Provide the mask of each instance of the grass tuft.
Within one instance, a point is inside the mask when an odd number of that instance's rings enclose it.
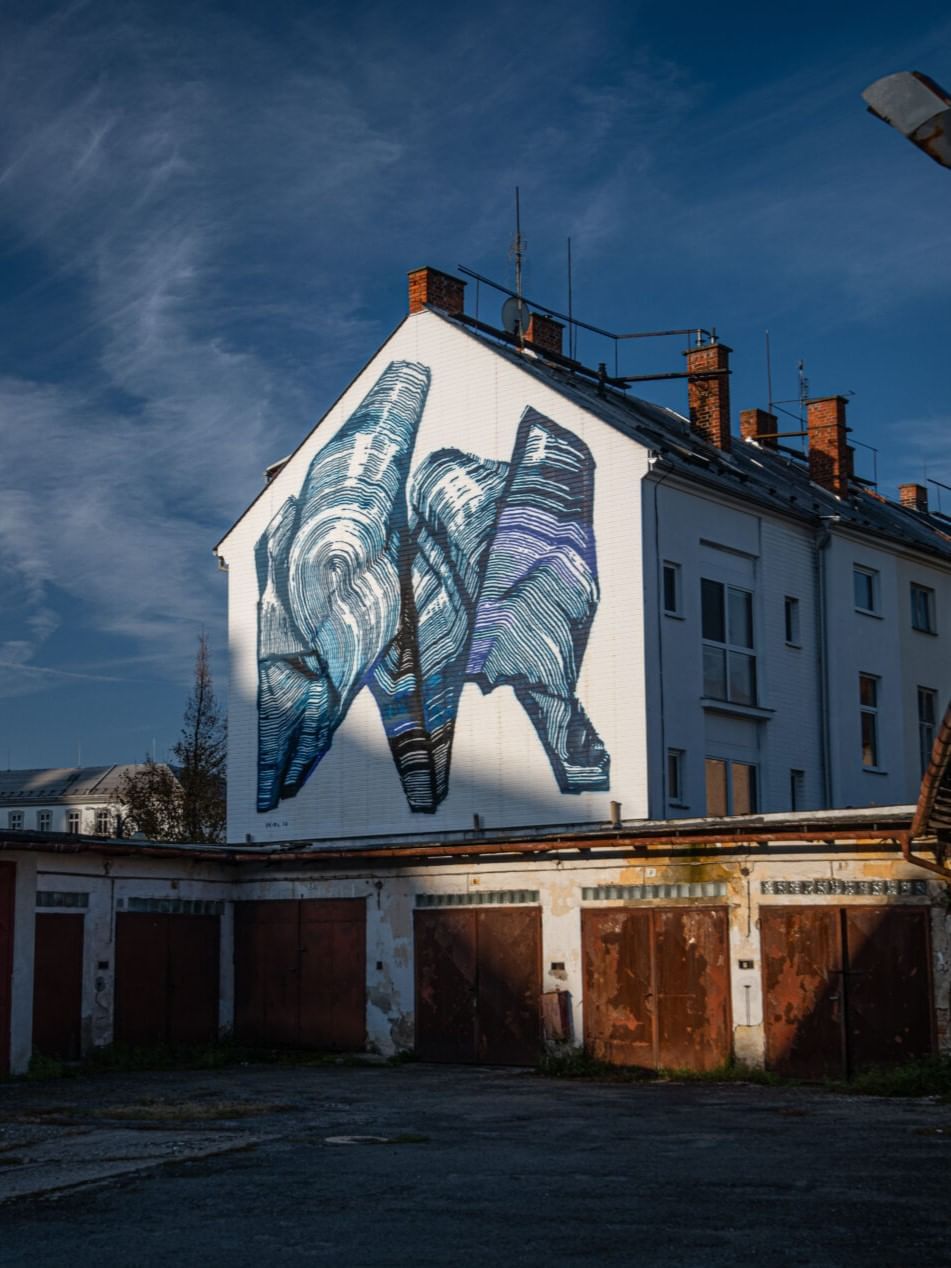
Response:
[[[910,1060],[900,1065],[873,1067],[857,1072],[850,1081],[830,1081],[829,1085],[836,1091],[878,1096],[909,1097],[937,1096],[945,1101],[951,1100],[951,1056],[936,1056]]]

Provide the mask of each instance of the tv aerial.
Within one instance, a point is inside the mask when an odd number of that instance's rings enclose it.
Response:
[[[501,318],[502,328],[508,333],[523,338],[527,333],[531,316],[528,306],[522,296],[522,266],[526,243],[521,232],[519,187],[515,188],[515,234],[512,245],[512,253],[515,263],[515,293],[503,303]]]

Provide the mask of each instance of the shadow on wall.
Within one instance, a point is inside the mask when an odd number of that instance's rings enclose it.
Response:
[[[258,812],[273,811],[299,791],[335,746],[337,731],[365,686],[375,701],[406,802],[413,812],[434,813],[448,795],[457,712],[466,682],[486,693],[509,687],[534,731],[562,794],[609,790],[610,758],[575,691],[600,596],[593,525],[594,461],[585,441],[528,407],[522,416],[510,462],[491,462],[453,448],[424,455],[411,482],[409,472],[429,384],[429,369],[415,362],[391,363],[341,429],[315,454],[299,492],[287,498],[256,544],[255,556],[259,591],[258,648]]]
[[[895,1064],[933,1052],[931,969],[928,907],[853,907],[832,908],[761,908],[762,953],[766,979],[764,1006],[767,1067],[785,1075],[805,1078],[846,1077],[868,1066]]]
[[[561,793],[534,732],[514,708],[504,752],[499,747],[494,721],[481,746],[477,717],[458,740],[449,794],[435,814],[413,813],[407,806],[403,785],[384,740],[375,705],[368,693],[360,694],[351,712],[352,727],[346,723],[336,734],[333,745],[296,796],[282,799],[272,811],[256,811],[251,787],[241,788],[242,801],[232,806],[231,819],[258,842],[300,839],[333,839],[366,836],[405,836],[410,840],[446,832],[610,824],[612,800],[609,793],[574,796]],[[460,713],[480,708],[477,689],[469,686]],[[352,733],[365,729],[379,736],[379,744]],[[238,780],[229,783],[229,796],[238,798]]]

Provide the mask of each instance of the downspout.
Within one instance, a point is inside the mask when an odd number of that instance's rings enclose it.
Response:
[[[827,639],[826,584],[825,553],[831,541],[831,533],[823,523],[816,532],[814,543],[814,563],[816,626],[816,653],[820,733],[820,762],[824,808],[829,809],[833,808],[833,784],[831,766],[831,733],[830,728]],[[822,518],[838,519],[838,516]]]
[[[659,542],[659,519],[658,492],[668,473],[664,473],[652,483],[654,534],[654,558],[655,570],[653,599],[656,616],[657,638],[657,667],[660,708],[660,766],[662,803],[659,816],[654,814],[648,802],[649,815],[666,819],[668,806],[667,771],[666,722],[663,658],[663,632],[662,563]],[[651,475],[660,455],[651,450],[648,457],[649,471]]]

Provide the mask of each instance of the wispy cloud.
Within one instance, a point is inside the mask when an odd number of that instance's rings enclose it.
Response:
[[[199,625],[223,644],[224,587],[209,547],[256,492],[265,463],[287,452],[385,333],[400,305],[399,270],[427,262],[499,260],[510,236],[512,187],[520,183],[540,249],[530,256],[529,281],[550,294],[561,288],[561,245],[567,232],[602,296],[664,294],[671,261],[696,263],[723,288],[770,277],[776,295],[800,295],[803,276],[828,281],[854,312],[873,314],[951,283],[943,214],[915,192],[928,175],[916,168],[905,190],[887,187],[855,142],[862,63],[833,67],[827,62],[727,96],[639,38],[638,8],[626,8],[621,27],[558,0],[519,38],[524,16],[499,3],[448,13],[378,4],[253,24],[214,6],[176,7],[106,1],[50,10],[44,20],[0,16],[0,256],[10,283],[0,302],[14,322],[0,387],[0,444],[10,457],[0,473],[0,566],[20,600],[0,678],[0,693],[53,686],[56,666],[41,664],[68,599],[101,634],[126,640],[119,674],[145,665],[174,679],[187,678]],[[60,673],[107,673],[88,640]]]

